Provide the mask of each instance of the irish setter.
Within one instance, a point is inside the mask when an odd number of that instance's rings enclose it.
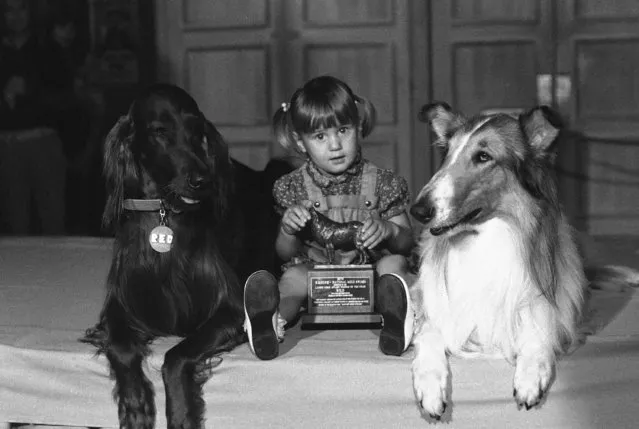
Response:
[[[242,296],[243,282],[251,272],[263,268],[271,271],[277,218],[264,195],[238,193],[236,188],[253,189],[246,185],[246,167],[232,161],[226,144],[214,126],[205,117],[192,97],[179,87],[159,83],[143,91],[108,134],[105,144],[104,168],[108,197],[103,216],[104,224],[113,227],[115,238],[111,267],[108,274],[106,298],[98,323],[80,340],[93,344],[108,360],[115,384],[114,395],[118,408],[120,426],[128,428],[152,428],[155,422],[154,388],[142,369],[145,359],[151,353],[150,343],[159,336],[178,336],[184,339],[166,353],[162,368],[166,397],[166,415],[169,428],[194,428],[203,426],[204,407],[202,384],[208,379],[220,353],[231,350],[246,339],[242,326],[244,319]],[[272,231],[265,231],[269,224],[268,219],[274,219]],[[243,215],[251,212],[253,222]]]

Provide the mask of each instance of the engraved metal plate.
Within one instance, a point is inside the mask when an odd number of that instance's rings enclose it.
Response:
[[[308,272],[308,314],[304,316],[303,323],[329,324],[338,323],[376,323],[380,321],[380,316],[374,313],[374,283],[375,277],[372,265],[317,265]]]

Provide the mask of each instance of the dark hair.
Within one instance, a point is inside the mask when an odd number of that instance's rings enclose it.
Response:
[[[341,125],[352,124],[360,129],[363,138],[371,133],[375,126],[376,114],[375,108],[371,102],[354,94],[350,87],[342,81],[332,76],[321,76],[310,80],[293,94],[289,103],[284,103],[276,112],[273,119],[273,129],[276,140],[285,148],[297,150],[295,134],[310,133],[320,128],[329,128]]]

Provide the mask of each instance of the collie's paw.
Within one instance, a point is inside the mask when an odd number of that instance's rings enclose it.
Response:
[[[526,359],[518,360],[515,371],[513,395],[519,409],[524,407],[528,410],[539,404],[548,388],[552,377],[553,369],[553,365],[550,363],[528,358],[530,359]]]
[[[446,409],[446,393],[447,375],[446,371],[427,370],[429,371],[413,371],[413,385],[415,396],[420,408],[422,414],[436,420],[440,420]]]

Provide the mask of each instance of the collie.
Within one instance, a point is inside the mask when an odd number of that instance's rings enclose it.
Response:
[[[518,117],[502,114],[466,118],[443,103],[425,105],[420,115],[422,120],[430,124],[446,154],[442,166],[419,193],[411,210],[412,215],[425,226],[420,239],[420,267],[415,287],[423,315],[418,322],[413,340],[415,355],[412,368],[415,395],[424,413],[439,420],[445,410],[448,373],[448,355],[490,354],[502,356],[514,365],[514,396],[518,407],[529,409],[539,403],[551,382],[557,357],[577,340],[577,326],[581,313],[586,283],[582,262],[572,237],[571,229],[561,211],[552,170],[553,146],[559,131],[551,123],[553,112],[545,107],[538,107]]]

